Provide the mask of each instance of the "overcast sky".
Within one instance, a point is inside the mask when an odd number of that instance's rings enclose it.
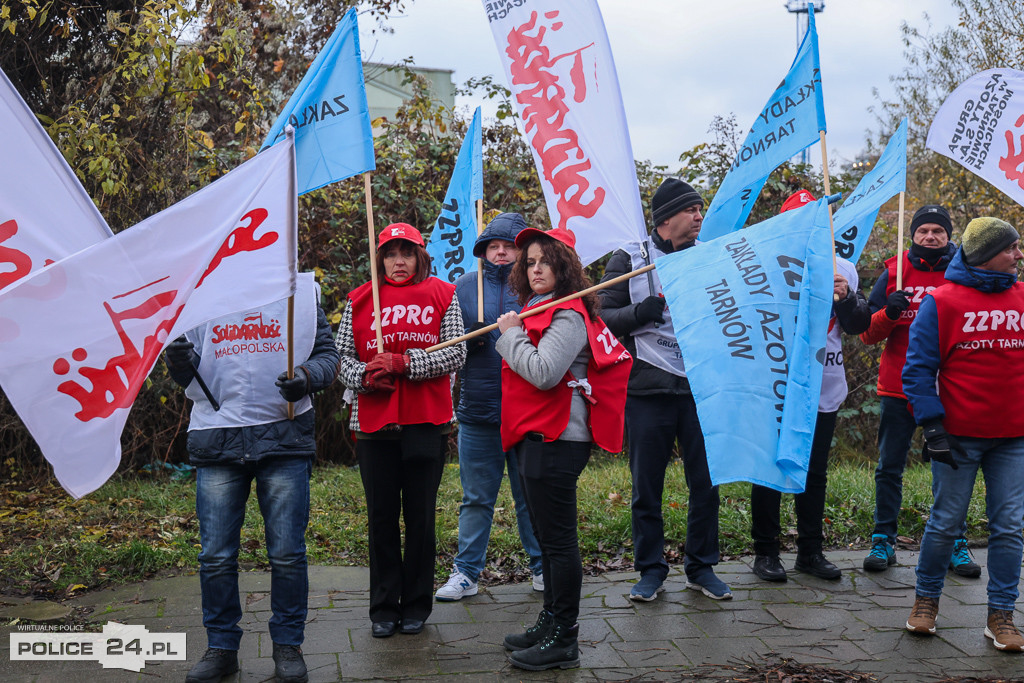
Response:
[[[635,157],[676,168],[679,153],[710,139],[708,128],[714,116],[735,113],[740,129],[747,130],[792,62],[797,44],[796,17],[787,12],[784,0],[599,0],[617,67]],[[900,27],[903,20],[924,30],[927,12],[936,31],[957,21],[947,0],[825,0],[825,10],[816,16],[828,132],[829,161],[832,168],[855,157],[864,147],[867,130],[878,126],[868,107],[876,102],[871,89],[890,94],[889,76],[898,72],[904,64]],[[462,85],[467,79],[490,74],[507,85],[481,0],[412,0],[404,14],[390,19],[394,34],[370,34],[368,21],[360,31],[364,60],[392,63],[411,56],[417,66],[452,69],[455,85]],[[456,105],[468,107],[484,104],[484,116],[493,115],[496,105],[458,97]],[[811,161],[820,162],[820,151],[814,146]]]

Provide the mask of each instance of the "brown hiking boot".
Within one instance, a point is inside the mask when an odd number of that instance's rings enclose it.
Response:
[[[984,635],[992,640],[994,646],[1001,651],[1012,652],[1021,652],[1024,647],[1024,638],[1013,624],[1013,612],[1009,610],[990,610]]]
[[[912,609],[911,614],[906,623],[907,630],[916,633],[930,635],[935,633],[935,624],[939,602],[937,598],[930,598],[917,595]]]

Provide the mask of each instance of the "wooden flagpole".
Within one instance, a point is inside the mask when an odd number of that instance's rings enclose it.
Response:
[[[902,282],[903,278],[903,262],[902,255],[904,240],[904,213],[905,191],[901,191],[899,195],[898,235],[898,239],[896,255],[897,256],[896,267],[896,290],[903,290]]]
[[[519,314],[521,319],[535,315],[567,301],[583,297],[588,294],[652,271],[656,265],[651,264],[604,282],[551,302],[542,305]],[[498,324],[494,323],[483,328],[425,349],[427,353],[443,349],[454,344],[485,334],[498,328]]]
[[[830,178],[828,168],[828,164],[826,142],[826,134],[824,130],[820,132],[821,153],[822,157],[824,190],[826,197],[831,195],[830,188]],[[834,228],[831,204],[828,204],[828,212],[830,227],[832,251],[833,265],[834,273],[837,273],[837,259],[835,247]]]
[[[477,308],[478,316],[478,322],[483,322],[484,318],[484,310],[483,279],[484,275],[483,268],[483,258],[478,258],[477,283],[478,304]],[[477,199],[477,216],[478,238],[483,230],[483,199]]]
[[[820,137],[823,171],[823,179],[824,189],[826,197],[831,195],[830,188],[830,178],[828,169],[828,165],[826,143],[826,134],[824,130],[820,130]],[[835,236],[833,218],[831,204],[827,204],[827,209],[829,218],[830,232],[830,240],[832,251],[833,270],[834,275],[838,273],[837,262],[837,256],[835,246]],[[838,301],[839,297],[833,293],[833,300]]]
[[[371,172],[365,172],[364,177],[364,199],[366,208],[367,222],[369,237],[369,244],[371,283],[377,346],[378,353],[383,353],[384,349],[381,321],[381,313],[379,287],[379,281],[376,263],[376,238],[372,208],[371,193]]]

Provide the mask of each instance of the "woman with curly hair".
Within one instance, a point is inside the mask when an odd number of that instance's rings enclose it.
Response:
[[[430,276],[431,262],[420,233],[411,225],[396,222],[381,231],[375,267],[383,276],[379,289],[383,351],[378,351],[371,282],[350,292],[335,342],[340,353],[340,380],[355,394],[349,426],[356,438],[356,452],[367,502],[369,541],[370,595],[369,613],[373,637],[420,633],[432,609],[435,554],[435,507],[453,413],[449,374],[459,369],[465,360],[465,343],[459,343],[428,353],[425,348],[458,337],[463,333],[462,315],[452,285]],[[404,524],[404,553],[402,543],[402,520]]]
[[[536,624],[522,633],[507,636],[504,642],[512,665],[529,670],[578,667],[577,622],[583,571],[578,548],[576,482],[589,459],[592,442],[611,452],[621,451],[626,387],[632,359],[597,315],[598,300],[593,292],[528,315],[532,309],[542,309],[546,303],[586,290],[591,284],[574,249],[575,237],[571,231],[556,229],[546,232],[529,228],[521,231],[514,242],[521,250],[508,279],[524,307],[521,315],[511,311],[497,318],[500,335],[495,348],[502,357],[501,433],[503,449],[515,448],[530,517],[541,548],[544,579],[544,605]]]

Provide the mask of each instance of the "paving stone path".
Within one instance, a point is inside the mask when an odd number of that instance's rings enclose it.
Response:
[[[900,552],[901,564],[877,575],[860,569],[864,551],[828,553],[844,571],[841,581],[825,581],[791,571],[788,583],[767,584],[750,573],[750,559],[721,563],[717,572],[733,588],[734,600],[718,603],[687,589],[681,568],[674,568],[656,602],[634,604],[627,597],[636,573],[614,573],[585,579],[580,620],[581,668],[569,671],[531,673],[509,667],[501,644],[504,635],[534,621],[542,601],[528,584],[487,587],[476,596],[452,603],[436,603],[426,629],[420,635],[372,639],[367,616],[368,571],[364,568],[316,567],[310,569],[309,619],[303,647],[311,681],[366,680],[469,681],[692,681],[695,673],[785,656],[803,664],[870,673],[885,681],[925,681],[948,677],[993,676],[1024,681],[1024,656],[996,652],[983,634],[986,615],[986,573],[979,579],[962,579],[950,574],[940,608],[937,637],[914,636],[902,628],[912,603],[916,554]],[[91,631],[108,621],[144,625],[153,633],[187,633],[188,661],[149,661],[140,673],[102,668],[99,662],[11,661],[8,634],[18,630],[9,624],[26,605],[0,597],[3,628],[0,680],[71,683],[180,680],[205,648],[197,575],[154,580],[85,595],[68,603],[79,611],[90,610]],[[249,572],[240,577],[245,602],[239,676],[225,680],[273,681],[273,666],[267,623],[270,615],[269,572]],[[1016,622],[1024,628],[1024,609],[1018,607]],[[978,550],[975,558],[984,566],[985,550]],[[784,565],[792,568],[793,556],[783,556]]]

